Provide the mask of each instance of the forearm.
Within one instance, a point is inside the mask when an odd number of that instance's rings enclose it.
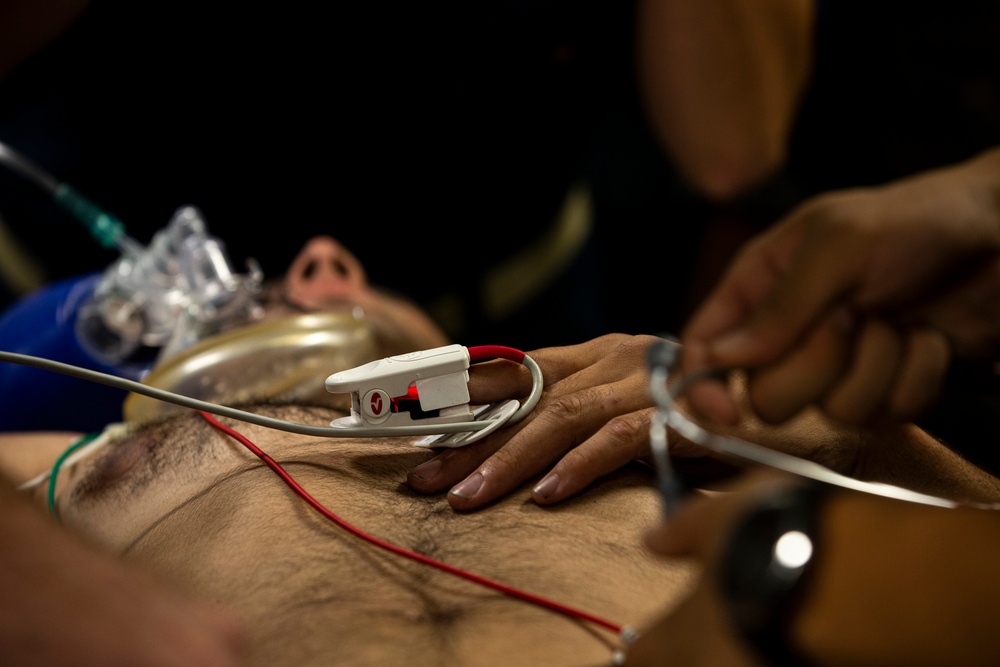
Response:
[[[785,160],[787,138],[811,67],[813,7],[811,0],[642,0],[638,5],[637,48],[639,86],[650,125],[671,158],[692,184],[709,196],[725,200],[765,178]]]
[[[17,490],[15,484],[7,475],[0,471],[0,545],[4,545],[0,550],[0,563],[9,558],[16,558],[31,553],[44,553],[46,549],[45,545],[54,535],[61,539],[63,531],[53,523],[49,517],[29,498],[22,492]],[[0,568],[0,571],[9,572],[10,562],[6,562],[7,568]]]
[[[1000,503],[1000,479],[972,463],[924,430],[912,424],[895,424],[878,428],[849,426],[832,420],[819,410],[811,408],[804,410],[794,418],[780,425],[767,424],[756,417],[747,398],[745,376],[736,372],[731,375],[729,387],[744,415],[737,427],[711,425],[713,431],[747,440],[769,448],[813,461],[839,473],[856,479],[898,486],[922,493],[968,503]],[[680,405],[687,411],[687,404],[682,398]]]
[[[959,169],[967,172],[974,182],[979,185],[978,192],[987,199],[986,209],[997,213],[997,224],[1000,225],[1000,147],[994,147],[985,150],[960,165]]]
[[[818,665],[953,665],[1000,664],[1000,637],[995,630],[1000,619],[1000,576],[994,562],[1000,550],[1000,515],[991,511],[963,509],[949,510],[854,494],[837,494],[823,511],[820,549],[815,571],[802,607],[792,627],[792,642]]]
[[[1000,479],[973,464],[926,432],[912,424],[870,431],[861,430],[862,444],[855,470],[851,474],[859,479],[900,486],[923,493],[942,497],[966,503],[1000,503]]]
[[[24,433],[0,433],[0,475],[6,475],[14,484],[19,484],[50,468],[61,453],[83,434],[70,432],[26,432]]]
[[[5,664],[74,664],[83,656],[101,656],[102,664],[159,667],[214,665],[221,666],[237,665],[237,649],[243,645],[242,631],[229,614],[186,599],[132,565],[98,549],[61,527],[21,496],[9,479],[0,473],[0,606],[0,644],[4,651]]]

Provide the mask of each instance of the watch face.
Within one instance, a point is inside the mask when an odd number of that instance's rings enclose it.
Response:
[[[813,562],[817,518],[827,486],[810,483],[779,490],[751,511],[735,529],[721,561],[719,584],[737,630],[744,641],[766,664],[781,665],[805,664],[788,638],[789,621],[795,613]]]
[[[811,491],[807,494],[796,489],[790,489],[777,495],[750,512],[734,532],[724,555],[719,579],[722,595],[729,605],[738,624],[750,632],[775,622],[778,617],[783,617],[812,558],[814,549],[813,530],[815,506]]]

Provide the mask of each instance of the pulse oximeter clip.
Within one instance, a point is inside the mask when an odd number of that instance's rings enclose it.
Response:
[[[414,443],[422,447],[460,447],[475,442],[506,423],[514,423],[524,417],[539,400],[542,388],[541,373],[534,361],[520,350],[499,346],[482,346],[471,348],[455,344],[389,357],[330,375],[324,383],[330,393],[351,393],[351,415],[330,422],[333,428],[399,430],[398,435],[419,433],[432,434]],[[533,389],[523,406],[513,399],[489,406],[471,406],[468,388],[470,364],[499,358],[508,359],[528,366],[533,378]],[[448,432],[435,432],[436,425],[446,425]],[[457,431],[461,423],[469,423],[469,430]]]
[[[318,437],[394,437],[427,436],[413,443],[417,447],[459,447],[476,441],[503,425],[517,423],[535,408],[543,391],[542,370],[530,356],[513,348],[498,346],[464,347],[456,344],[386,358],[328,376],[325,387],[333,393],[352,393],[351,416],[335,420],[328,427],[286,421],[178,394],[122,377],[39,357],[0,350],[0,361],[35,367],[119,388],[185,407],[289,432]],[[528,395],[520,405],[514,399],[491,405],[471,407],[467,384],[469,364],[504,358],[525,365],[531,373],[532,385]]]

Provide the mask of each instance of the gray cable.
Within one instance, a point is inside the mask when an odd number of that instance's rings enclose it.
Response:
[[[686,376],[671,390],[666,389],[667,372],[664,368],[657,376],[659,382],[651,385],[651,394],[663,414],[661,418],[681,436],[694,443],[727,457],[784,471],[802,477],[852,490],[905,501],[947,508],[966,507],[995,510],[1000,509],[1000,503],[981,503],[961,502],[922,493],[894,485],[859,480],[836,472],[815,462],[762,446],[734,437],[716,434],[696,424],[675,408],[675,399],[686,391],[692,384],[710,377],[725,376],[724,369],[708,369]]]
[[[50,194],[54,194],[59,184],[57,180],[30,160],[0,141],[0,162],[7,164],[10,168],[48,192]]]
[[[132,380],[68,364],[34,356],[0,350],[0,361],[9,362],[55,372],[122,389],[174,404],[271,428],[306,435],[322,437],[357,437],[420,436],[478,431],[489,426],[491,422],[483,421],[405,426],[377,427],[320,427],[281,420],[192,398],[146,385]],[[525,354],[522,363],[529,368],[532,378],[532,389],[527,398],[507,422],[513,424],[522,419],[533,410],[540,399],[543,389],[543,381],[541,369],[533,359]]]

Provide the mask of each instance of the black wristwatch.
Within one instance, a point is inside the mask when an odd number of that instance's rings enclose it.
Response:
[[[782,667],[809,664],[789,642],[789,624],[796,611],[817,556],[818,515],[826,493],[825,485],[810,482],[778,489],[744,517],[731,535],[721,563],[719,581],[722,595],[741,637],[769,664]]]

